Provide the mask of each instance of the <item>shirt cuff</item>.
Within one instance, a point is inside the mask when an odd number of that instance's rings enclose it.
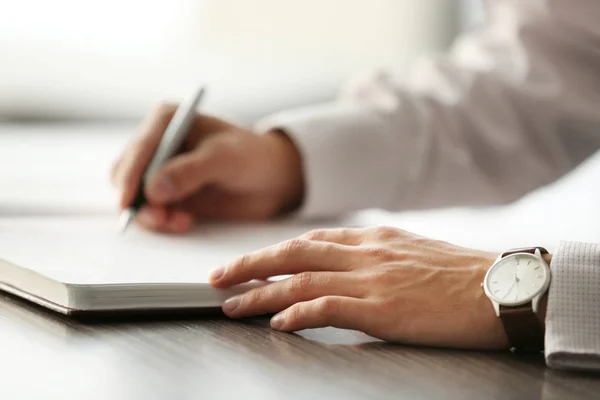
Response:
[[[549,367],[561,369],[585,369],[600,370],[600,245],[588,243],[570,242],[561,242],[554,255],[551,263],[552,281],[549,291],[546,318],[546,329],[545,346],[546,360]]]
[[[403,158],[397,143],[398,138],[389,132],[389,115],[372,109],[367,106],[350,102],[336,102],[323,104],[275,114],[260,121],[255,128],[260,132],[278,129],[286,133],[295,144],[302,157],[305,186],[305,200],[295,216],[306,218],[318,218],[338,216],[365,208],[384,208],[389,206],[401,180],[399,161]]]

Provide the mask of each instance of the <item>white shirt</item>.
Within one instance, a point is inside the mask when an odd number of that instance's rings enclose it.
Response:
[[[307,192],[300,214],[305,217],[327,216],[375,207],[391,210],[422,209],[437,207],[499,204],[513,201],[534,189],[554,181],[584,161],[600,148],[600,2],[596,0],[489,0],[487,4],[487,23],[483,29],[459,38],[447,54],[416,66],[413,73],[401,80],[383,71],[349,84],[336,101],[272,115],[258,124],[257,130],[284,129],[296,144],[303,157]],[[565,242],[560,245],[552,263],[553,276],[547,312],[546,354],[548,365],[558,368],[600,368],[600,247],[588,244]]]

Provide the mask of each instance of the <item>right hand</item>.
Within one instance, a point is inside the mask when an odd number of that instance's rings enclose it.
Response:
[[[136,220],[142,226],[152,230],[179,233],[187,232],[196,221],[206,219],[268,219],[274,217],[281,211],[299,205],[303,195],[303,183],[300,155],[288,137],[279,132],[255,133],[210,116],[197,115],[181,153],[169,161],[145,183],[145,192],[148,203],[138,214]],[[165,104],[156,108],[139,128],[136,137],[124,150],[113,165],[111,175],[113,183],[120,191],[120,208],[125,209],[132,203],[141,181],[145,169],[149,163],[160,140],[176,109],[176,105]]]

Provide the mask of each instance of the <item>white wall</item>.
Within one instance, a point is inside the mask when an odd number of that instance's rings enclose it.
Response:
[[[417,55],[446,48],[456,32],[458,0],[174,0],[169,1],[119,0],[86,1],[74,0],[0,0],[0,115],[40,117],[138,117],[160,98],[185,96],[189,87],[198,82],[209,82],[208,109],[246,119],[281,108],[332,96],[343,78],[359,70],[383,64],[401,70]]]

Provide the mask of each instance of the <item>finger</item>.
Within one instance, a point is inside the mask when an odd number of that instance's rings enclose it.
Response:
[[[354,248],[333,243],[310,241],[295,239],[242,256],[226,267],[212,271],[209,276],[211,283],[216,287],[227,287],[252,280],[281,275],[293,274],[308,271],[347,271],[352,269],[356,257]]]
[[[287,308],[298,302],[302,302],[324,296],[335,295],[354,297],[363,297],[365,290],[358,277],[348,273],[330,272],[303,272],[286,279],[268,284],[251,290],[244,294],[228,299],[223,306],[223,311],[229,316],[235,318],[252,316],[278,312]]]
[[[143,227],[150,230],[163,232],[184,233],[190,230],[193,224],[193,218],[189,213],[179,210],[170,210],[160,207],[144,206],[136,216],[136,221]]]
[[[179,234],[188,232],[192,228],[193,224],[193,218],[189,212],[178,210],[168,210],[166,223],[164,231]]]
[[[146,229],[159,231],[163,229],[166,225],[167,215],[167,211],[164,207],[159,207],[143,206],[137,214],[135,221],[137,223],[142,227]]]
[[[123,160],[124,154],[121,154],[112,164],[110,171],[110,180],[113,186],[118,187],[119,183],[118,184],[117,179],[120,169],[121,171],[121,165]]]
[[[277,209],[272,195],[265,193],[264,195],[258,194],[248,195],[223,190],[213,186],[210,186],[198,191],[178,204],[184,209],[188,210],[199,220],[216,220],[223,221],[232,220],[239,221],[258,220],[262,221],[270,218],[273,214],[273,210]]]
[[[367,300],[340,296],[326,296],[312,300],[295,304],[284,311],[274,316],[271,320],[271,326],[273,329],[290,332],[306,329],[325,327],[334,327],[338,328],[356,330],[368,333],[375,327],[375,320],[376,310],[372,303]]]
[[[127,207],[132,202],[139,187],[140,182],[145,169],[149,163],[158,145],[162,136],[175,112],[176,105],[166,104],[156,108],[139,129],[136,137],[123,154],[120,161],[116,167],[115,176],[116,185],[121,189],[121,207]]]
[[[147,198],[152,204],[165,204],[179,201],[202,189],[203,186],[209,185],[220,179],[223,175],[230,171],[231,163],[223,149],[225,145],[217,138],[209,139],[194,151],[183,154],[169,161],[150,178],[145,188]]]
[[[361,228],[334,228],[330,229],[319,229],[308,232],[300,236],[300,239],[309,240],[330,242],[353,246],[362,244],[365,239],[365,231]]]

